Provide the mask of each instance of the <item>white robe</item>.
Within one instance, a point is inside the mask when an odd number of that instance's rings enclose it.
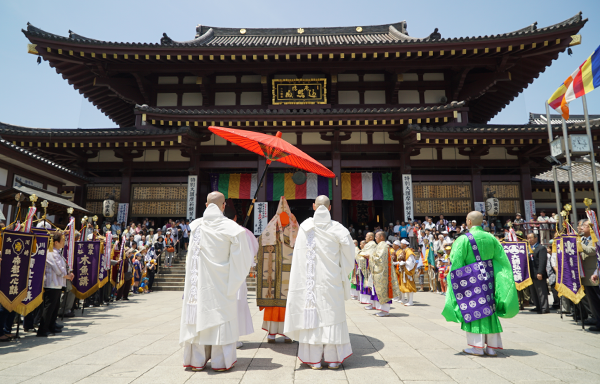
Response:
[[[252,319],[247,298],[248,288],[245,279],[238,291],[237,298],[238,318],[239,336],[242,336],[252,334],[254,330]],[[255,266],[254,257],[256,256],[259,246],[256,238],[253,233],[246,228],[244,228],[247,240],[250,247],[251,266]]]
[[[319,206],[313,218],[306,219],[301,225],[294,249],[291,269],[289,291],[286,307],[284,333],[289,337],[302,343],[311,344],[349,344],[349,335],[346,320],[344,301],[350,299],[350,282],[348,277],[354,266],[354,244],[347,229],[337,222],[331,220],[330,213],[324,206]],[[314,239],[314,254],[309,249],[310,239]]]
[[[225,345],[237,342],[239,337],[237,298],[238,291],[248,274],[251,265],[252,257],[244,228],[224,216],[216,205],[210,204],[205,211],[203,218],[194,220],[191,224],[190,246],[186,258],[186,273],[179,342],[182,347],[187,343],[206,345]]]

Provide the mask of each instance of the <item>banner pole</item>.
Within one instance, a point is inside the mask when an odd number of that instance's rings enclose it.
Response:
[[[556,166],[554,165],[552,166],[553,172],[554,185],[555,191],[556,211],[558,219],[557,224],[558,233],[562,229],[563,225],[562,220],[562,216],[560,215],[561,209],[560,191],[558,182]],[[548,102],[546,100],[545,106],[546,110],[547,124],[549,140],[549,147],[553,139],[551,120]],[[562,312],[561,315],[562,318]]]
[[[585,97],[585,93],[582,97],[583,108],[585,119],[586,132],[590,146],[590,155],[592,176],[594,188],[594,195],[596,206],[596,218],[600,217],[600,197],[599,193],[598,182],[595,163],[595,157],[593,139],[591,132],[588,113],[586,95]],[[598,225],[598,223],[594,223],[594,225]]]
[[[576,227],[578,223],[578,218],[576,204],[575,189],[572,174],[572,166],[569,147],[568,138],[567,128],[565,119],[561,117],[562,123],[562,128],[564,140],[565,148],[565,155],[567,163],[568,168],[569,186],[571,198],[572,212],[572,222]]]

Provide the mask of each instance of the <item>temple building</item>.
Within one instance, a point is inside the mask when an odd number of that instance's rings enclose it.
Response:
[[[106,195],[115,190],[117,203],[128,203],[128,218],[186,217],[188,209],[188,177],[196,175],[199,200],[212,190],[220,190],[233,199],[241,216],[257,187],[256,177],[265,167],[265,160],[210,133],[208,126],[232,127],[272,134],[281,131],[284,138],[335,172],[335,179],[323,179],[308,174],[305,183],[296,184],[292,176],[297,170],[274,162],[259,193],[258,201],[274,201],[285,195],[299,220],[309,216],[314,193],[328,193],[333,200],[332,217],[345,224],[384,223],[399,219],[438,215],[461,219],[492,191],[500,201],[500,217],[510,217],[524,209],[523,201],[534,199],[533,177],[551,168],[543,158],[549,154],[547,127],[534,118],[527,124],[495,125],[488,122],[534,81],[560,54],[579,41],[578,33],[587,21],[580,13],[558,24],[541,28],[535,23],[516,31],[496,35],[445,38],[437,28],[428,36],[410,37],[405,21],[389,25],[316,28],[255,29],[197,26],[193,40],[176,42],[165,33],[158,43],[108,42],[85,37],[70,31],[67,37],[50,33],[28,24],[23,32],[29,41],[29,52],[40,57],[119,127],[103,129],[39,129],[0,124],[0,135],[5,141],[70,171],[63,177],[72,181],[57,184],[59,194],[69,192],[75,203],[98,215]],[[35,176],[0,159],[0,168],[12,169],[11,175]],[[569,131],[585,132],[582,123],[569,124]],[[25,158],[23,163],[35,168],[35,158]],[[10,188],[14,179],[5,177],[5,184],[0,189]],[[560,125],[553,122],[554,136],[561,133]],[[204,205],[198,204],[193,216],[201,215]],[[600,134],[600,124],[592,127],[594,136]],[[268,204],[273,212],[277,204]]]

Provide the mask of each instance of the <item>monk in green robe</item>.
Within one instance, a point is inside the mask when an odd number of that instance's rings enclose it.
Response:
[[[499,241],[491,234],[483,230],[481,226],[483,218],[481,212],[473,211],[468,214],[466,220],[467,225],[476,242],[482,261],[492,260],[493,264],[496,310],[490,316],[469,322],[464,321],[453,290],[450,273],[447,278],[448,288],[445,306],[442,313],[448,322],[460,322],[462,330],[467,332],[467,344],[471,347],[462,351],[467,354],[481,356],[497,356],[495,349],[502,349],[501,332],[503,331],[498,317],[513,318],[519,311],[519,303],[511,265]],[[450,258],[452,271],[476,262],[472,247],[467,236],[458,236],[452,247]]]

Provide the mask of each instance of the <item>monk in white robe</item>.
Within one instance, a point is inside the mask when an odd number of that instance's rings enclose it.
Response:
[[[298,359],[316,369],[321,369],[321,360],[324,359],[331,369],[337,369],[344,360],[352,354],[345,312],[345,300],[350,300],[350,282],[348,277],[354,266],[354,246],[348,230],[337,222],[330,219],[330,202],[328,196],[319,196],[313,205],[315,212],[314,217],[306,220],[301,224],[294,250],[285,319],[284,331],[286,335],[299,342]]]
[[[238,323],[239,331],[239,336],[244,336],[254,333],[254,328],[247,298],[248,290],[246,280],[244,280],[238,291],[237,296]],[[244,227],[242,227],[245,231],[248,244],[250,248],[251,266],[255,266],[254,258],[256,255],[259,247],[257,239],[251,231]],[[237,223],[237,214],[233,205],[233,201],[229,199],[226,204],[226,207],[223,213],[228,218]],[[237,349],[243,347],[243,342],[238,340],[236,345]]]
[[[210,359],[212,370],[225,371],[233,367],[236,361],[236,343],[239,337],[237,298],[238,292],[250,269],[252,257],[245,230],[235,222],[222,216],[226,205],[223,194],[214,191],[207,196],[206,209],[202,218],[193,221],[190,225],[191,230],[189,251],[186,257],[186,273],[179,342],[184,349],[184,366],[197,370],[203,370]]]

